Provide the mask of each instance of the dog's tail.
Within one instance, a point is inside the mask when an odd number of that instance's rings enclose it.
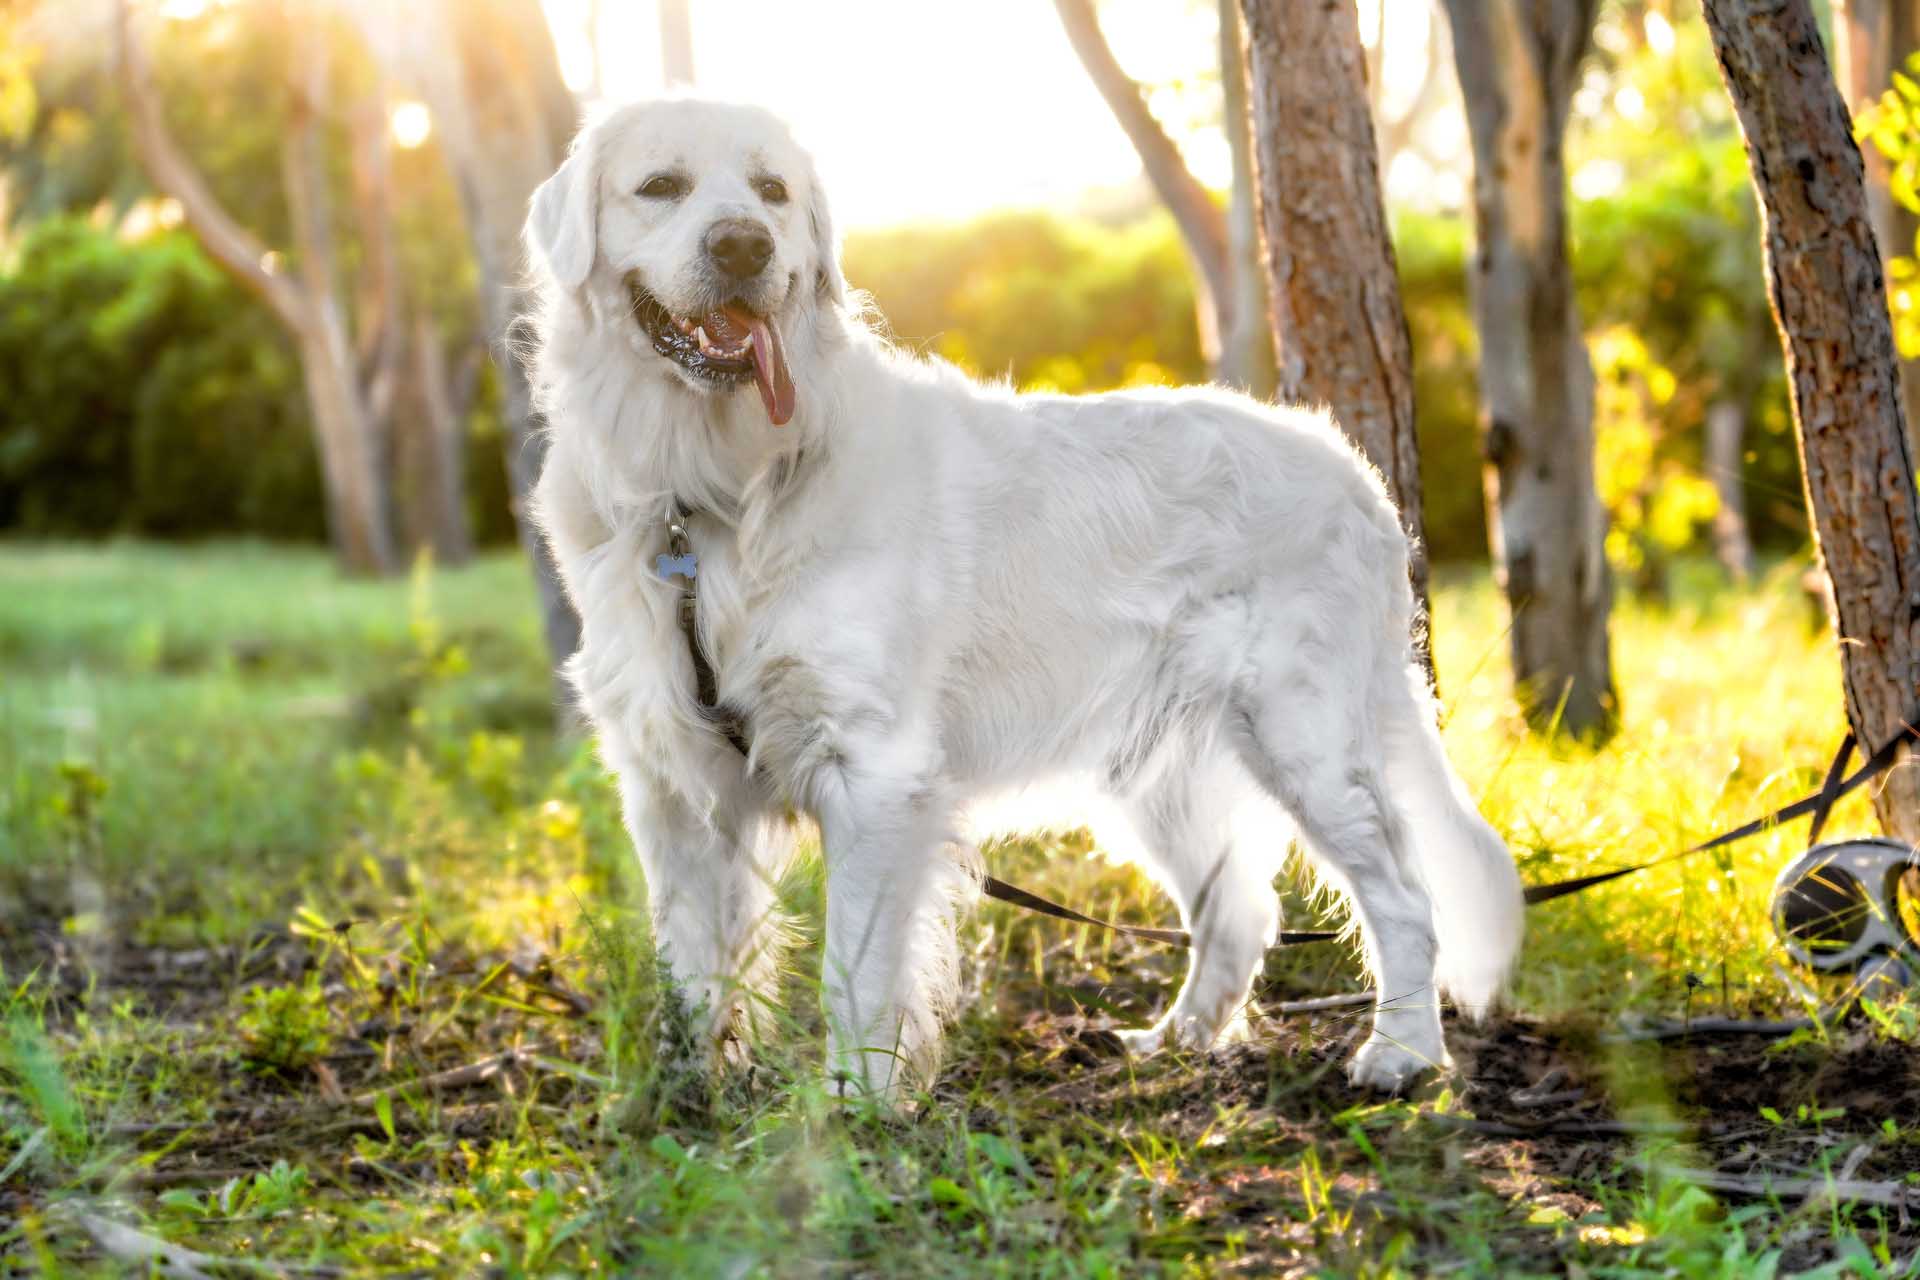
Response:
[[[1507,848],[1480,814],[1445,755],[1437,727],[1436,708],[1419,668],[1407,671],[1408,693],[1390,697],[1384,725],[1389,789],[1411,841],[1433,905],[1433,922],[1438,943],[1437,982],[1463,1012],[1480,1017],[1500,994],[1522,941],[1524,905],[1519,877]]]

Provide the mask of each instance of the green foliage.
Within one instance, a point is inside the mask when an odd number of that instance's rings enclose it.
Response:
[[[5,214],[16,234],[0,272],[0,390],[10,407],[0,425],[0,529],[35,535],[139,533],[182,538],[216,531],[312,542],[325,535],[323,499],[297,361],[272,315],[215,269],[184,231],[128,236],[113,226],[148,227],[171,220],[146,187],[130,146],[124,106],[93,49],[58,46],[44,58],[11,45],[0,24],[0,161],[9,183]],[[348,24],[317,9],[291,23],[277,6],[214,4],[196,18],[155,23],[151,53],[168,126],[224,207],[294,271],[281,156],[291,124],[291,67],[301,40],[324,39],[331,47],[331,106],[320,125],[344,294],[368,257],[356,219],[347,120],[378,89],[378,70]],[[477,330],[476,267],[467,245],[459,199],[435,144],[392,155],[391,176],[398,249],[410,305],[456,342]],[[482,543],[508,541],[514,533],[505,493],[497,385],[483,376],[470,418],[469,480],[474,531]],[[37,108],[19,134],[7,134],[13,54]]]
[[[88,1123],[60,1063],[59,1056],[36,1015],[16,997],[0,1046],[0,1071],[12,1079],[34,1122],[44,1125],[58,1150],[70,1158],[78,1156],[88,1144]]]
[[[1893,85],[1855,119],[1856,138],[1870,142],[1887,163],[1889,195],[1908,211],[1920,213],[1920,79],[1920,52],[1908,57],[1906,73],[1894,71]],[[1920,359],[1920,255],[1920,243],[1902,246],[1890,262],[1888,272],[1889,305],[1896,344],[1903,360]]]
[[[245,1004],[237,1023],[245,1060],[252,1068],[288,1072],[305,1067],[328,1052],[333,1043],[328,1006],[317,975],[312,973],[302,983],[251,988],[245,994]]]
[[[1619,326],[1597,334],[1591,346],[1596,378],[1596,486],[1611,519],[1605,545],[1609,561],[1644,593],[1664,597],[1669,561],[1696,542],[1718,509],[1718,497],[1712,483],[1671,455],[1665,416],[1678,388],[1673,371],[1656,361],[1634,331]]]
[[[261,309],[214,270],[186,236],[174,232],[131,243],[78,218],[55,218],[35,225],[18,243],[0,281],[0,395],[9,410],[0,420],[0,526],[35,535],[138,531],[172,536],[242,528],[283,537],[317,538],[323,530],[316,474],[302,415],[297,369]]]
[[[851,236],[845,249],[848,279],[871,292],[894,338],[911,349],[936,353],[978,376],[1009,379],[1014,385],[1076,393],[1144,383],[1203,381],[1207,373],[1198,346],[1190,272],[1170,217],[1162,213],[1131,226],[1111,227],[1038,213],[1005,213],[954,226],[917,227]]]

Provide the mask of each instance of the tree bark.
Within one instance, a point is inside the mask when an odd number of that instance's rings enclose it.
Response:
[[[121,0],[114,12],[118,78],[128,106],[135,154],[153,185],[180,203],[186,225],[216,264],[268,306],[293,339],[301,367],[327,499],[330,535],[342,565],[351,572],[386,573],[394,567],[394,551],[382,469],[361,396],[354,353],[332,284],[332,243],[325,212],[323,176],[318,174],[316,95],[325,95],[325,43],[313,32],[298,33],[292,43],[308,55],[303,74],[297,78],[294,124],[283,159],[302,275],[300,283],[271,267],[268,249],[229,214],[169,132],[127,0]]]
[[[1247,88],[1246,58],[1238,0],[1218,0],[1220,63],[1223,91],[1223,127],[1229,144],[1232,164],[1232,185],[1228,207],[1229,271],[1234,286],[1227,326],[1220,338],[1221,353],[1217,371],[1220,380],[1265,401],[1272,398],[1276,387],[1273,344],[1266,292],[1266,274],[1261,251]]]
[[[1429,609],[1410,342],[1377,167],[1377,146],[1366,88],[1365,55],[1352,0],[1243,0],[1261,215],[1279,396],[1285,401],[1329,405],[1340,424],[1385,478],[1409,538],[1411,581],[1423,620]],[[1434,673],[1424,625],[1413,639],[1431,683]]]
[[[456,396],[438,333],[426,315],[415,315],[407,347],[409,365],[395,420],[396,435],[407,457],[398,469],[406,499],[401,508],[402,525],[411,549],[431,548],[438,563],[457,566],[472,557],[472,539],[465,499],[466,424]]]
[[[1070,44],[1138,154],[1149,181],[1175,221],[1195,268],[1202,349],[1215,376],[1220,376],[1223,339],[1235,329],[1231,309],[1235,295],[1227,218],[1210,194],[1188,168],[1175,143],[1152,114],[1139,86],[1124,72],[1101,33],[1091,0],[1055,0],[1055,5]]]
[[[1866,195],[1862,159],[1852,139],[1849,115],[1827,66],[1818,26],[1806,0],[1705,0],[1703,8],[1722,74],[1740,122],[1764,219],[1763,235],[1769,290],[1785,353],[1816,549],[1830,579],[1849,721],[1868,750],[1892,737],[1920,694],[1920,519],[1881,265]],[[1920,774],[1909,763],[1893,772],[1875,796],[1875,812],[1886,831],[1908,842],[1920,840]]]
[[[1836,68],[1843,94],[1852,116],[1877,102],[1892,86],[1892,74],[1920,42],[1920,0],[1834,0]],[[1875,146],[1863,149],[1871,216],[1884,267],[1895,258],[1915,256],[1920,216],[1892,198],[1888,162]],[[1910,409],[1907,431],[1910,452],[1920,453],[1920,424],[1911,420],[1911,407],[1920,405],[1920,360],[1902,360],[1899,368],[1904,402]]]
[[[1510,647],[1518,697],[1531,725],[1587,737],[1608,737],[1618,722],[1607,632],[1612,590],[1603,549],[1606,521],[1594,480],[1593,376],[1574,299],[1566,245],[1564,129],[1597,0],[1446,0],[1456,67],[1466,104],[1473,152],[1476,249],[1470,273],[1480,343],[1480,389],[1490,545],[1512,615]]]

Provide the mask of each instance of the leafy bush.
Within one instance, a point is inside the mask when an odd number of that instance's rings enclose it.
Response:
[[[270,318],[214,269],[189,238],[174,232],[129,242],[76,217],[41,221],[23,236],[0,286],[0,526],[32,535],[121,532],[187,535],[234,529],[301,540],[323,537],[324,523],[316,466],[305,425],[298,370]]]

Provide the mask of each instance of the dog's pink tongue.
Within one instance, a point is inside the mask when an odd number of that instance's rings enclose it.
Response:
[[[733,325],[744,327],[752,334],[752,355],[759,392],[771,423],[782,427],[791,420],[795,409],[795,390],[786,361],[778,330],[767,320],[742,309],[730,306],[724,309],[726,317]]]

